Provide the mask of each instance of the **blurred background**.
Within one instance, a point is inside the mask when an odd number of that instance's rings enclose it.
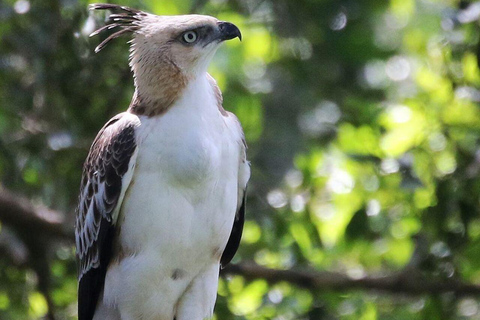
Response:
[[[253,172],[249,188],[247,219],[241,247],[230,268],[223,273],[215,316],[216,320],[271,319],[282,320],[361,319],[480,319],[480,252],[480,73],[479,68],[480,2],[451,0],[209,0],[118,0],[122,4],[159,14],[202,13],[235,23],[242,30],[244,42],[231,41],[219,50],[209,70],[223,90],[225,108],[238,114],[245,130]],[[128,37],[116,40],[97,55],[92,52],[103,36],[88,39],[88,34],[104,23],[104,14],[87,12],[88,0],[0,0],[0,320],[49,319],[76,319],[76,267],[73,245],[73,221],[83,161],[98,130],[111,117],[127,108],[133,92],[133,81],[128,66]]]

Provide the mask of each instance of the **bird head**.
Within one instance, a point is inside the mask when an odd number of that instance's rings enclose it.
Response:
[[[111,4],[91,4],[90,10],[109,10],[113,12],[109,17],[109,23],[94,32],[89,36],[94,36],[105,30],[116,30],[96,47],[95,52],[99,52],[113,39],[125,34],[132,34],[130,61],[130,65],[133,72],[136,91],[131,107],[135,109],[138,114],[146,114],[155,115],[168,109],[180,95],[183,89],[200,74],[205,73],[211,59],[219,46],[223,41],[241,37],[240,30],[232,23],[221,21],[211,16],[199,15],[159,16],[128,7]]]
[[[131,65],[135,72],[140,63],[148,65],[152,67],[156,64],[171,64],[185,75],[190,76],[201,71],[205,71],[216,50],[223,41],[241,37],[240,30],[232,23],[221,21],[211,16],[197,15],[159,16],[123,6],[108,4],[92,4],[90,10],[103,10],[108,9],[118,13],[109,15],[110,23],[92,33],[91,36],[95,35],[106,29],[119,29],[104,40],[94,51],[97,52],[104,48],[109,41],[127,33],[133,34],[131,50]]]
[[[148,53],[154,59],[167,59],[174,64],[186,75],[206,70],[211,59],[216,50],[223,41],[235,38],[241,36],[239,29],[234,25],[228,22],[219,21],[213,17],[198,15],[184,15],[180,16],[166,16],[162,17],[152,16],[152,21],[141,32],[137,32],[133,42],[134,44],[134,56],[138,52],[140,57]],[[146,48],[142,47],[146,44]]]

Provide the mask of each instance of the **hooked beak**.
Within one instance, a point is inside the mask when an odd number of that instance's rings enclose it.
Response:
[[[233,24],[228,22],[221,21],[217,23],[220,32],[220,36],[219,37],[220,41],[230,40],[236,38],[237,36],[240,40],[242,40],[242,36],[240,31],[237,26]]]

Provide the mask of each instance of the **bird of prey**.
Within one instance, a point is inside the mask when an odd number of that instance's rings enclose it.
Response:
[[[241,37],[240,31],[234,24],[203,15],[158,16],[128,7],[109,4],[93,4],[90,9],[111,9],[110,22],[92,34],[97,34],[106,29],[115,29],[95,50],[97,52],[113,39],[125,34],[132,35],[130,65],[133,72],[135,91],[128,110],[115,116],[106,123],[94,140],[84,166],[76,219],[76,245],[79,268],[78,310],[79,320],[202,320],[211,318],[216,298],[219,272],[233,257],[238,247],[243,227],[245,210],[245,190],[250,174],[249,164],[246,159],[246,147],[242,129],[236,117],[222,108],[222,95],[214,80],[206,71],[215,52],[223,41]]]

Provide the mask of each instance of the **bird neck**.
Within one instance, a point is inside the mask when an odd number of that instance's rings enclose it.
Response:
[[[165,55],[156,55],[140,52],[138,48],[132,52],[130,64],[134,75],[135,92],[129,108],[129,112],[139,115],[144,115],[150,117],[165,113],[174,103],[191,80],[191,76],[185,75],[179,67]]]
[[[129,111],[134,114],[152,117],[163,114],[171,109],[188,109],[191,114],[217,114],[219,113],[226,118],[229,114],[223,109],[222,104],[223,99],[222,94],[215,81],[206,71],[192,78],[178,96],[178,97],[165,111],[155,113],[150,115],[145,113],[138,113],[138,109],[135,107],[140,100],[138,96],[138,90],[136,90]]]

